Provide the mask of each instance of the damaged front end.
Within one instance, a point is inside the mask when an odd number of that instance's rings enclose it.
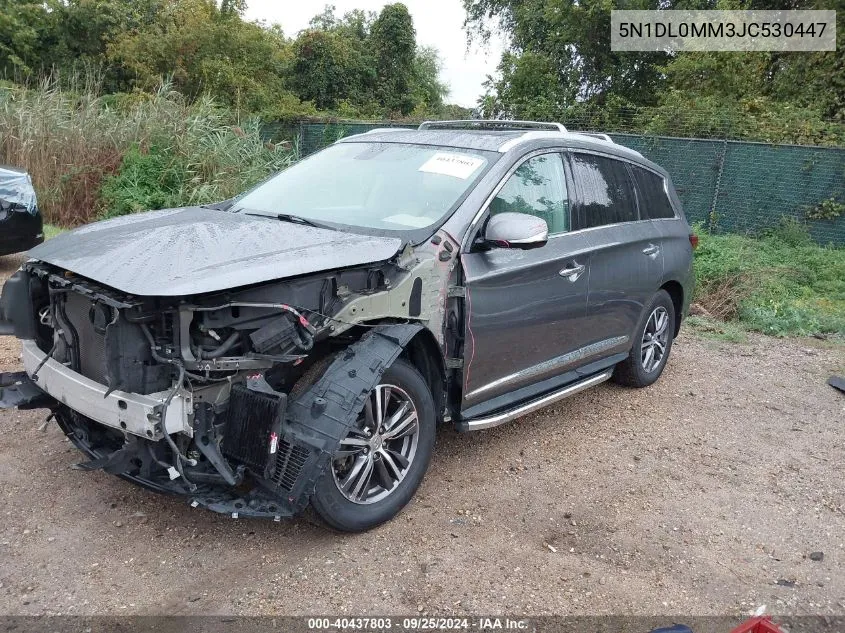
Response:
[[[300,512],[308,503],[314,487],[386,369],[423,329],[440,349],[449,347],[447,284],[455,269],[453,257],[438,257],[441,248],[408,249],[389,262],[195,297],[137,297],[106,287],[49,264],[31,261],[7,282],[0,305],[3,332],[22,339],[24,373],[4,374],[0,383],[0,407],[45,407],[74,444],[90,457],[83,470],[101,469],[160,492],[188,495],[193,505],[236,516],[286,517]],[[431,375],[439,378],[437,400],[442,410],[448,385],[443,367],[432,367]]]

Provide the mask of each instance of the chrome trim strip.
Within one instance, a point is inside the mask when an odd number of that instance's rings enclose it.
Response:
[[[463,432],[479,430],[491,428],[538,410],[553,403],[608,380],[614,371],[610,369],[528,403],[508,412],[457,422],[456,426],[457,430]]]
[[[48,359],[38,371],[35,382],[44,391],[73,410],[103,425],[149,439],[160,439],[164,436],[155,428],[158,422],[155,418],[157,408],[165,402],[169,392],[146,395],[115,391],[107,395],[107,387],[87,378],[52,359]],[[174,397],[167,409],[165,425],[169,434],[180,432],[192,435],[192,428],[188,420],[188,413],[191,409],[191,395],[180,390]],[[22,344],[24,368],[31,378],[47,355],[31,340],[24,340]]]
[[[628,342],[631,338],[626,335],[602,340],[548,360],[490,382],[466,394],[465,398],[468,400],[479,394],[503,385],[536,375],[540,375],[559,366],[569,364],[589,357],[606,350]]]

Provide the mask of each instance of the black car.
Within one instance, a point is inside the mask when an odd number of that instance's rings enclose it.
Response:
[[[236,516],[290,517],[310,504],[327,523],[342,530],[364,530],[391,518],[411,499],[429,465],[437,425],[449,424],[464,432],[490,428],[612,378],[629,387],[648,387],[661,375],[691,298],[693,236],[666,171],[606,136],[570,132],[557,124],[471,121],[425,124],[418,130],[380,130],[343,139],[226,204],[148,212],[83,227],[39,245],[2,290],[0,332],[22,338],[24,372],[0,375],[0,406],[47,407],[69,438],[92,459],[80,467],[104,470],[156,490],[188,495],[193,505]]]
[[[36,196],[29,174],[23,170],[7,166],[0,166],[0,256],[25,251],[43,242],[44,238],[42,217],[38,209]]]

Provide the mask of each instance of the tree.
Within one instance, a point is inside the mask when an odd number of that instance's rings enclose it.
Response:
[[[242,112],[285,117],[314,112],[314,105],[335,115],[354,117],[384,117],[394,113],[426,115],[440,110],[448,89],[439,79],[440,61],[435,49],[417,49],[413,22],[404,4],[387,5],[380,14],[356,9],[338,17],[334,5],[327,5],[293,41],[287,40],[279,27],[243,20],[246,0],[19,0],[0,0],[0,77],[29,81],[56,70],[61,83],[74,84],[83,68],[85,79],[96,78],[105,94],[155,90],[163,80],[190,99],[206,94]]]
[[[222,12],[215,2],[207,0],[171,0],[157,16],[156,22],[141,30],[124,32],[110,41],[107,48],[109,62],[129,72],[133,86],[146,90],[158,85],[162,77],[171,76],[176,89],[192,98],[207,92],[219,101],[244,110],[254,112],[269,108],[286,93],[284,75],[290,56],[290,46],[280,30],[242,21],[239,16]]]
[[[48,16],[42,3],[13,0],[0,0],[0,73],[4,76],[11,78],[29,75],[37,63],[40,47],[39,30],[37,26],[42,20],[46,20]]]
[[[375,64],[378,83],[376,94],[381,104],[390,111],[407,115],[414,109],[414,103],[411,93],[416,55],[416,34],[410,14],[404,3],[387,4],[372,25],[370,37],[370,42],[375,58]]]
[[[315,15],[309,22],[309,29],[314,30],[329,31],[337,26],[337,18],[335,14],[336,10],[335,5],[326,4],[321,13]]]
[[[246,0],[221,0],[220,9],[221,16],[242,16],[246,10],[247,6]]]
[[[412,94],[416,107],[429,112],[437,112],[443,107],[445,98],[449,92],[449,87],[440,80],[440,75],[442,63],[437,49],[430,47],[418,47],[414,62],[413,85]]]
[[[300,34],[294,44],[291,84],[293,89],[301,99],[311,101],[320,109],[336,109],[341,101],[348,100],[358,103],[367,100],[373,75],[361,53],[350,39],[335,31],[309,30]]]
[[[478,104],[485,115],[491,116],[580,121],[586,127],[637,131],[636,126],[671,134],[738,135],[762,140],[826,138],[825,126],[816,124],[827,118],[845,119],[845,53],[841,50],[821,53],[697,53],[614,53],[610,48],[610,9],[814,9],[845,8],[845,0],[834,0],[835,8],[826,0],[464,0],[470,37],[488,37],[493,19],[509,37],[509,48],[503,56],[496,76],[488,79],[487,91]],[[845,37],[844,22],[837,24],[837,40]]]
[[[485,84],[486,94],[480,103],[483,116],[491,118],[501,118],[512,117],[517,119],[556,120],[564,119],[566,110],[575,105],[578,92],[577,78],[564,78],[554,61],[544,54],[527,51],[521,55],[510,52],[505,52],[499,65],[497,78],[489,77]]]
[[[655,9],[666,4],[663,0],[464,0],[467,16],[466,26],[474,37],[489,37],[489,21],[495,17],[510,40],[510,48],[500,65],[501,83],[507,89],[498,96],[504,110],[525,109],[538,90],[543,103],[541,110],[549,116],[560,116],[577,101],[587,101],[601,104],[615,97],[633,105],[649,105],[656,102],[661,76],[658,66],[668,61],[667,53],[635,53],[610,51],[610,9],[615,8],[638,9]],[[541,79],[547,83],[530,86],[527,79]],[[558,85],[549,87],[549,80]]]

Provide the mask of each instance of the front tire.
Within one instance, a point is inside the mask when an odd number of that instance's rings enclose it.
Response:
[[[660,377],[668,360],[674,337],[676,319],[674,303],[668,293],[661,289],[654,296],[644,312],[644,318],[634,334],[634,341],[628,358],[617,365],[613,377],[614,381],[625,386],[640,388],[651,385]]]
[[[421,483],[431,458],[435,441],[436,419],[434,399],[425,380],[415,368],[403,359],[398,359],[385,372],[378,384],[371,393],[363,411],[318,481],[312,501],[313,508],[325,523],[339,531],[358,532],[368,530],[393,518],[411,499]]]

